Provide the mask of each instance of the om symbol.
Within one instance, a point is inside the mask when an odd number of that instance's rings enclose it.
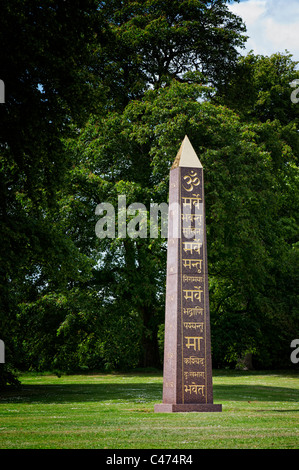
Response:
[[[194,187],[194,186],[198,186],[200,183],[200,181],[198,177],[197,178],[197,173],[194,171],[190,171],[190,174],[183,177],[185,178],[182,179],[186,180],[186,184],[190,187],[188,188],[187,189],[184,185],[184,189],[189,192],[193,191]]]

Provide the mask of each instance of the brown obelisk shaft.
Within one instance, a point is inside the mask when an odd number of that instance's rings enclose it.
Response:
[[[166,292],[165,331],[163,389],[163,403],[155,405],[155,412],[222,411],[222,406],[213,403],[209,301],[204,194],[203,168],[187,136],[183,142],[170,172],[169,193],[169,213]]]

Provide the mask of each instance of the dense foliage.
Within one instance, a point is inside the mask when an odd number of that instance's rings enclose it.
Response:
[[[239,57],[235,49],[243,44],[245,28],[240,19],[228,11],[226,1],[169,0],[81,2],[14,0],[3,3],[1,20],[1,76],[6,86],[6,103],[0,105],[1,137],[0,201],[1,223],[0,337],[5,341],[7,361],[1,370],[0,385],[15,381],[13,369],[62,370],[128,368],[142,366],[161,366],[163,358],[163,336],[166,254],[166,239],[118,237],[118,217],[116,221],[116,238],[98,239],[95,234],[97,203],[110,202],[117,209],[119,195],[126,196],[126,204],[143,203],[149,212],[150,203],[167,202],[169,170],[184,135],[188,135],[205,169],[213,360],[214,367],[234,366],[240,358],[253,353],[254,365],[261,368],[290,366],[290,343],[298,328],[298,161],[299,147],[298,128],[299,106],[290,101],[290,82],[299,76],[290,54]]]

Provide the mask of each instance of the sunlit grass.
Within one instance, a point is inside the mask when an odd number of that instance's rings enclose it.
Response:
[[[21,390],[10,390],[1,394],[0,403],[0,448],[99,448],[116,449],[133,448],[137,449],[250,448],[299,448],[299,373],[278,372],[266,373],[248,372],[214,371],[214,402],[223,404],[223,413],[180,413],[166,414],[154,413],[154,404],[162,401],[162,377],[159,373],[77,375],[57,377],[52,375],[24,374],[21,378],[23,386]]]

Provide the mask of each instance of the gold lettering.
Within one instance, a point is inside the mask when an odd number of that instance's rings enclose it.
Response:
[[[193,254],[193,251],[197,252],[200,256],[201,249],[203,244],[196,239],[192,242],[191,241],[185,242],[183,242],[183,250],[186,252],[190,251],[190,254]]]
[[[191,211],[192,205],[198,209],[200,209],[200,201],[202,200],[199,194],[192,194],[196,197],[182,197],[183,205],[183,207],[189,207]]]
[[[191,300],[191,302],[193,302],[194,292],[196,291],[192,290],[184,290],[182,291],[186,294],[184,294],[184,298],[187,300]]]
[[[190,317],[191,317],[199,315],[203,316],[203,308],[199,307],[196,307],[192,308],[185,308],[183,309],[183,313]]]
[[[200,183],[200,181],[198,177],[196,172],[192,170],[193,171],[190,171],[189,175],[185,175],[183,179],[186,181],[186,185],[189,187],[187,189],[183,184],[184,189],[189,192],[193,191],[194,187],[194,186],[198,186]]]
[[[194,297],[197,301],[198,299],[200,303],[201,299],[201,295],[203,292],[203,291],[200,286],[194,286],[194,290],[195,288],[196,290],[194,294]]]
[[[190,329],[199,329],[201,333],[202,331],[203,333],[203,322],[184,322],[183,324],[185,328]]]
[[[191,264],[192,269],[193,267],[198,271],[196,272],[201,273],[202,269],[202,264],[203,260],[199,260],[197,261],[193,261]]]
[[[188,380],[188,378],[204,378],[205,376],[205,372],[200,372],[196,371],[192,372],[193,371],[189,372],[184,372],[185,381],[186,380]]]
[[[184,358],[184,363],[187,365],[199,365],[204,366],[204,358],[200,358],[193,356],[188,357]]]
[[[202,233],[202,229],[200,228],[196,228],[194,229],[195,235],[196,237],[196,235],[200,236]]]
[[[186,394],[187,393],[191,393],[189,394],[195,393],[196,395],[199,394],[202,396],[204,395],[204,390],[205,386],[203,385],[196,385],[193,381],[191,385],[186,385],[184,386]]]
[[[187,238],[193,238],[195,235],[195,230],[194,230],[190,227],[183,227],[183,235]]]
[[[194,222],[195,222],[196,227],[197,227],[201,226],[202,222],[202,219],[203,215],[201,214],[188,214],[183,213],[182,215],[181,213],[181,217],[183,221]]]
[[[197,260],[187,259],[183,259],[183,266],[186,268],[190,269],[195,268],[199,274],[202,270],[202,266],[203,260]]]
[[[194,215],[188,214],[183,213],[181,216],[181,217],[183,221],[191,222],[195,219],[194,218],[193,219]]]
[[[197,276],[189,276],[184,274],[183,277],[183,281],[186,282],[203,282],[203,277]]]
[[[202,201],[201,196],[200,198],[200,194],[191,194],[196,197],[190,198],[191,199],[194,206],[198,209],[200,209],[200,201]]]
[[[189,238],[197,237],[202,235],[202,230],[201,228],[183,227],[183,234],[185,237],[191,239]]]
[[[191,210],[192,205],[191,207],[192,202],[192,198],[190,198],[182,197],[183,205],[185,207],[189,207]]]
[[[204,337],[189,337],[185,336],[186,341],[187,340],[186,344],[185,344],[188,349],[193,348],[195,352],[196,351],[200,351],[200,340],[204,339],[202,338]]]
[[[191,300],[192,303],[194,299],[199,300],[200,303],[201,301],[201,295],[203,292],[203,291],[200,286],[194,286],[194,289],[183,289],[184,294],[184,298],[187,300]]]
[[[183,265],[186,269],[187,268],[191,269],[191,265],[192,261],[191,259],[183,259]]]

